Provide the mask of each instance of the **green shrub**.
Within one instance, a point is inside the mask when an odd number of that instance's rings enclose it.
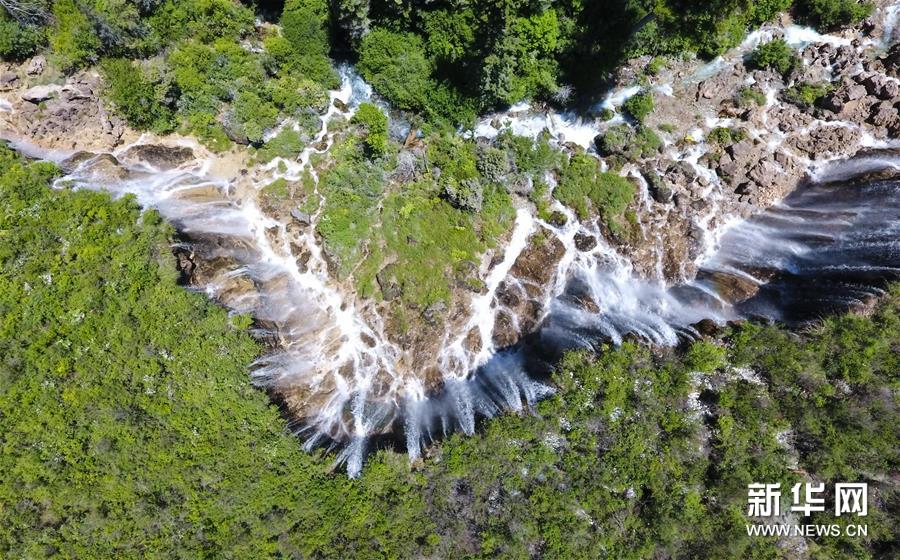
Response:
[[[492,183],[501,184],[507,181],[511,169],[508,155],[505,151],[492,147],[485,147],[478,150],[478,153],[476,165],[479,172],[485,180]]]
[[[554,197],[564,204],[573,208],[581,219],[587,219],[592,213],[599,214],[610,227],[614,225],[633,199],[635,191],[634,186],[628,179],[611,172],[600,172],[599,160],[586,154],[574,154],[566,165],[560,178],[559,184],[553,192]]]
[[[757,25],[774,20],[780,13],[789,10],[794,0],[755,0],[751,5],[751,13],[750,24]]]
[[[402,34],[380,29],[375,29],[364,37],[360,49],[360,57],[357,67],[364,78],[371,83],[373,87],[399,109],[414,111],[423,111],[428,105],[429,90],[433,87],[430,77],[431,70],[420,38],[412,34]]]
[[[157,81],[147,77],[140,67],[127,60],[121,59],[105,59],[101,67],[105,78],[106,94],[117,110],[128,122],[133,127],[140,130],[152,130],[158,133],[170,132],[174,127],[172,110],[161,102],[164,92],[157,89]]]
[[[264,133],[276,125],[279,114],[277,107],[270,101],[261,97],[258,93],[249,88],[237,93],[233,102],[233,118],[236,129],[242,132],[252,144],[259,144],[263,142]]]
[[[700,340],[692,343],[685,357],[685,362],[686,366],[693,370],[709,373],[724,366],[727,362],[727,349],[721,346],[707,341]]]
[[[0,10],[0,58],[15,61],[21,61],[35,54],[40,47],[46,42],[46,35],[44,30],[36,26],[21,25],[17,22],[9,19]]]
[[[504,131],[498,137],[495,144],[498,148],[511,153],[518,171],[531,174],[539,178],[546,171],[554,167],[558,164],[560,153],[550,145],[548,138],[544,135],[539,136],[536,141],[524,136],[513,135],[510,131]]]
[[[821,30],[830,30],[858,23],[867,17],[872,13],[874,6],[871,2],[854,0],[798,0],[797,10],[800,21],[807,23]]]
[[[760,106],[760,107],[765,105],[767,101],[765,93],[758,89],[751,86],[746,86],[739,89],[737,101],[740,106],[744,107],[752,105]]]
[[[260,147],[256,150],[256,158],[261,162],[268,162],[278,157],[289,159],[296,158],[305,147],[304,143],[299,132],[290,127],[285,127],[275,136],[267,141]]]
[[[783,98],[789,102],[804,107],[810,107],[816,104],[822,98],[831,92],[835,87],[829,83],[799,83],[785,90],[782,94]]]
[[[53,4],[54,25],[49,36],[49,43],[60,67],[67,72],[83,67],[96,61],[101,47],[101,42],[88,18],[80,11],[73,0],[59,0]]]
[[[356,112],[351,119],[351,123],[358,125],[364,130],[363,140],[366,152],[368,156],[377,158],[382,156],[386,153],[388,146],[388,118],[378,107],[370,103],[361,103]]]
[[[798,66],[799,60],[790,47],[783,39],[775,39],[769,42],[761,44],[749,55],[748,62],[754,67],[760,69],[772,69],[786,77]]]
[[[635,129],[625,124],[619,124],[610,127],[595,140],[598,152],[603,156],[619,156],[631,161],[644,157],[648,157],[659,150],[662,145],[662,141],[652,129],[641,125]]]
[[[642,123],[646,117],[652,113],[654,109],[654,103],[652,93],[648,91],[643,91],[628,98],[623,105],[623,110],[639,123]]]
[[[714,129],[708,134],[707,139],[709,142],[723,146],[727,146],[741,141],[746,138],[746,132],[742,129],[734,129],[726,127],[719,127]]]
[[[296,68],[303,75],[327,87],[337,87],[339,81],[328,57],[329,50],[328,23],[328,4],[323,0],[286,0],[281,20],[282,34],[291,47],[289,64]]]
[[[646,74],[653,76],[657,76],[666,66],[666,58],[661,56],[653,57],[647,65],[645,69]]]

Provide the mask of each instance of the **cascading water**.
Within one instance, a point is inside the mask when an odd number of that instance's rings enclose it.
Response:
[[[133,194],[144,207],[155,208],[178,228],[199,263],[214,263],[201,285],[205,292],[234,311],[253,315],[257,333],[272,349],[252,366],[253,380],[285,404],[294,428],[308,446],[340,446],[339,458],[352,476],[358,473],[374,439],[385,438],[406,448],[411,458],[419,456],[426,445],[457,429],[471,434],[479,418],[494,416],[504,410],[524,410],[552,391],[545,376],[564,350],[619,342],[631,335],[662,346],[699,336],[694,325],[703,320],[723,321],[756,315],[795,323],[815,319],[821,314],[863,304],[899,274],[900,180],[876,174],[900,169],[900,157],[891,152],[874,153],[818,167],[810,183],[767,212],[736,225],[717,210],[721,187],[717,177],[698,160],[705,151],[702,128],[691,134],[698,142],[688,146],[667,146],[672,159],[690,166],[708,182],[701,195],[710,203],[694,219],[706,235],[697,280],[671,287],[657,280],[638,280],[629,261],[606,243],[596,224],[578,221],[572,212],[555,201],[553,209],[568,217],[564,226],[537,219],[526,205],[520,208],[503,254],[485,276],[485,292],[472,298],[466,322],[445,337],[438,360],[442,377],[438,386],[396,368],[403,351],[387,339],[375,313],[365,313],[366,304],[330,277],[315,229],[320,211],[313,211],[304,228],[272,218],[260,206],[259,191],[277,177],[298,181],[308,173],[315,187],[319,182],[310,158],[328,150],[334,137],[328,127],[334,116],[348,116],[372,90],[347,68],[343,68],[341,89],[335,92],[318,134],[295,160],[277,159],[245,177],[226,159],[213,156],[162,170],[129,157],[129,149],[145,144],[145,138],[108,154],[81,156],[61,182],[77,188],[100,188],[116,194]],[[497,349],[491,332],[504,305],[498,295],[508,283],[523,288],[510,272],[536,232],[554,238],[564,249],[541,300],[541,327],[512,347]],[[518,134],[535,136],[546,129],[559,145],[569,141],[588,148],[603,127],[623,121],[620,115],[603,124],[568,113],[535,113],[520,106],[480,122],[471,135],[489,137],[496,135],[495,118]],[[765,112],[761,128],[749,132],[775,150],[785,135],[766,129]],[[792,43],[838,40],[791,27],[785,31]],[[614,90],[599,106],[615,109],[638,88]],[[45,159],[64,160],[72,154],[41,151],[20,143],[21,151]],[[598,240],[595,248],[585,252],[575,247],[576,235],[589,235]],[[635,169],[624,169],[641,182],[641,206],[651,208],[647,185]],[[722,59],[700,72],[719,73],[729,62]],[[760,33],[738,48],[737,57],[764,36]],[[480,340],[475,351],[465,345],[471,332]],[[729,124],[718,117],[705,123],[707,129]],[[660,84],[656,91],[671,96],[672,84]],[[775,106],[775,93],[769,90],[766,110]],[[12,105],[0,98],[0,111],[13,111]],[[180,143],[202,153],[198,144],[183,139]],[[846,126],[842,124],[816,122],[815,126]]]

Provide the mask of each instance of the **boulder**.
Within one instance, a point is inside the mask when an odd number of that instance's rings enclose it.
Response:
[[[709,271],[703,270],[698,274],[697,279],[706,282],[712,286],[715,291],[723,300],[733,304],[738,303],[750,298],[758,292],[760,285],[755,282],[746,276],[742,276],[722,271]]]
[[[295,208],[290,211],[291,216],[297,224],[303,227],[308,227],[311,223],[312,218],[310,214],[302,211],[298,208]]]
[[[129,171],[123,166],[116,157],[111,154],[104,153],[95,157],[88,163],[90,172],[93,177],[98,180],[105,181],[120,180],[125,179],[130,175]]]
[[[387,301],[393,300],[402,295],[402,290],[396,281],[395,272],[395,266],[392,264],[386,266],[376,274],[376,280],[381,290],[383,299]]]
[[[518,341],[518,334],[513,317],[507,312],[502,310],[497,313],[495,319],[492,334],[492,339],[495,346],[499,348],[503,348],[511,346]]]
[[[60,90],[60,86],[48,85],[32,87],[21,94],[21,98],[25,101],[37,104],[51,99],[57,95]]]
[[[653,200],[659,203],[664,204],[671,202],[674,195],[673,191],[665,182],[656,170],[648,167],[641,170],[641,174],[647,183],[648,191]]]
[[[153,167],[160,170],[170,170],[194,158],[194,154],[191,148],[180,146],[169,146],[154,144],[142,144],[129,147],[123,154],[123,157],[139,161],[148,164]]]
[[[593,250],[597,246],[597,242],[596,238],[592,235],[586,234],[579,232],[574,237],[574,243],[576,247],[579,251],[586,252]]]
[[[898,125],[898,111],[890,101],[881,101],[872,107],[868,122],[879,127],[893,128]]]
[[[19,79],[18,75],[16,73],[8,71],[0,73],[0,91],[9,91],[13,89],[17,86]]]
[[[78,151],[60,163],[60,168],[67,173],[71,173],[73,171],[82,163],[96,156],[96,153],[85,151]]]
[[[556,270],[556,265],[565,253],[565,247],[558,238],[545,232],[532,235],[527,246],[513,263],[510,273],[521,281],[527,281],[540,286],[544,286],[554,277]]]
[[[423,312],[422,315],[425,321],[431,325],[437,325],[439,321],[443,316],[448,308],[444,301],[437,301],[428,306]]]
[[[39,75],[43,73],[45,69],[47,64],[46,59],[43,55],[38,55],[30,60],[27,66],[26,71],[27,74],[32,76]]]

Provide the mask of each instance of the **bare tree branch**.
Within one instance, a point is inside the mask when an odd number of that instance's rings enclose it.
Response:
[[[36,25],[44,23],[48,21],[50,16],[45,3],[38,0],[0,0],[0,4],[10,16],[20,24],[29,25]]]

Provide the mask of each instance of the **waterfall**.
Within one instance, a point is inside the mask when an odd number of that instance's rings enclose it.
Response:
[[[529,206],[518,207],[514,227],[499,259],[487,275],[484,293],[474,296],[462,328],[448,333],[438,356],[440,383],[426,383],[424,372],[403,372],[398,367],[403,351],[385,336],[378,317],[345,286],[333,279],[315,231],[321,209],[312,212],[305,227],[276,220],[260,208],[259,191],[278,177],[297,182],[308,173],[318,198],[318,177],[310,159],[332,147],[331,120],[350,117],[361,101],[373,100],[371,88],[346,65],[317,135],[295,159],[279,158],[244,175],[230,156],[211,155],[190,139],[165,140],[207,155],[164,170],[129,157],[129,150],[153,142],[149,135],[107,154],[75,154],[56,187],[103,189],[117,196],[129,194],[173,223],[206,273],[199,288],[235,313],[249,313],[254,319],[254,334],[269,345],[268,351],[251,366],[252,380],[280,401],[305,447],[339,448],[337,459],[353,477],[361,471],[366,454],[384,444],[405,448],[413,460],[429,445],[453,431],[474,432],[479,421],[505,411],[524,411],[554,391],[546,378],[563,351],[581,348],[593,350],[631,338],[669,347],[699,336],[698,324],[758,317],[798,324],[844,309],[866,307],[891,281],[900,278],[900,156],[889,150],[868,150],[853,158],[811,167],[809,181],[777,205],[747,220],[720,215],[721,186],[717,176],[698,161],[706,150],[702,128],[691,134],[697,142],[687,147],[666,146],[672,159],[689,165],[710,184],[702,193],[709,207],[694,214],[704,239],[697,278],[671,287],[658,279],[638,279],[630,262],[605,241],[596,223],[578,221],[571,210],[554,201],[552,209],[568,217],[564,225],[549,224],[535,216]],[[543,297],[539,328],[511,347],[497,348],[491,336],[500,310],[497,295],[504,283],[516,283],[510,272],[536,231],[555,239],[564,249]],[[467,135],[491,138],[505,128],[534,138],[546,129],[558,145],[571,142],[591,150],[594,137],[611,124],[624,122],[620,113],[604,124],[571,112],[537,111],[525,103],[482,120]],[[813,41],[844,45],[843,40],[793,27],[781,30],[793,46]],[[641,88],[631,86],[611,92],[595,107],[616,110]],[[74,154],[41,150],[20,141],[12,143],[28,155],[62,162]],[[722,57],[685,79],[690,82],[723,70],[731,63]],[[785,134],[770,130],[749,130],[775,150]],[[770,26],[749,37],[735,54],[739,56],[775,31]],[[582,252],[574,243],[578,233],[596,238],[596,247]],[[640,203],[646,210],[654,204],[641,177]],[[706,121],[707,130],[730,123],[719,118]],[[659,94],[672,95],[672,83],[657,84]],[[465,345],[471,332],[480,340],[475,351]],[[14,111],[13,105],[0,97],[0,112]],[[767,91],[767,109],[776,104],[775,91]],[[871,146],[890,147],[891,142],[869,140]],[[847,126],[843,123],[815,122],[815,126]]]

